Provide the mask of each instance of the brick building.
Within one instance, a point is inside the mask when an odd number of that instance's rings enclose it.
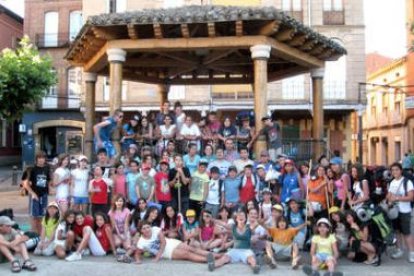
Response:
[[[16,121],[11,123],[0,118],[0,165],[16,164],[20,158],[21,150],[19,128],[19,122]],[[10,48],[12,49],[17,48],[19,40],[23,37],[23,18],[13,12],[7,8],[0,4],[0,51],[6,48]]]

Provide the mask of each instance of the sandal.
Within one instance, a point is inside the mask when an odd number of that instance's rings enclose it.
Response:
[[[117,261],[123,263],[128,263],[128,264],[132,262],[132,260],[129,256],[125,255],[120,255],[122,256],[118,256]]]
[[[24,269],[30,271],[36,271],[37,269],[36,265],[29,259],[28,259],[23,262],[22,269]]]
[[[15,259],[11,262],[11,271],[14,273],[18,273],[20,272],[22,268],[20,264],[19,260]]]

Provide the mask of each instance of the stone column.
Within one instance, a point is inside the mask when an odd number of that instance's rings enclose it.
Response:
[[[85,111],[84,115],[85,119],[85,128],[84,149],[84,153],[90,162],[93,162],[93,140],[94,136],[93,127],[95,123],[95,89],[97,77],[96,73],[85,72],[83,76],[85,83]]]
[[[311,70],[313,101],[313,114],[312,133],[312,137],[315,141],[314,150],[314,159],[316,160],[324,152],[322,141],[324,133],[324,121],[323,98],[323,86],[324,68],[319,68]]]
[[[268,78],[267,65],[267,61],[270,56],[271,46],[267,45],[255,45],[250,48],[251,56],[254,61],[254,82],[253,86],[254,96],[254,103],[255,121],[256,131],[260,131],[262,129],[263,125],[261,118],[267,115],[267,86]],[[256,157],[260,155],[260,151],[267,148],[266,143],[266,137],[262,135],[258,137],[258,138],[254,146],[254,150]]]
[[[123,64],[126,59],[126,51],[122,49],[114,48],[107,50],[108,60],[110,64],[110,115],[112,116],[117,109],[121,109],[122,105],[122,76]],[[118,128],[115,129],[112,136],[112,140],[117,152],[116,158],[119,158],[121,153],[121,148],[120,143],[121,133],[120,131],[122,122],[120,122]]]

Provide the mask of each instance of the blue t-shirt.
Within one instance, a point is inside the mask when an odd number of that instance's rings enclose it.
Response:
[[[135,134],[135,131],[134,130],[129,123],[128,123],[123,126],[123,129],[127,136],[129,136]],[[124,140],[123,144],[128,145],[133,144],[135,142],[134,139],[130,138]]]
[[[297,191],[298,193],[299,186],[298,179],[298,175],[295,171],[293,173],[281,175],[279,179],[279,181],[282,185],[281,200],[283,202],[285,202],[287,198],[291,198]],[[283,183],[281,182],[283,179]]]
[[[189,170],[191,175],[197,170],[200,159],[200,156],[197,154],[191,159],[189,155],[187,154],[183,156],[183,161],[185,165]]]
[[[300,212],[294,213],[292,210],[290,213],[290,225],[293,227],[297,227],[301,225],[305,222],[304,218],[305,216],[301,210],[298,211]],[[302,228],[300,232],[306,233],[306,227]]]
[[[128,195],[129,200],[131,204],[136,205],[138,198],[136,191],[136,184],[137,180],[140,175],[140,173],[130,173],[132,172],[128,173],[126,179],[127,183]]]
[[[227,176],[224,180],[223,185],[224,183],[225,201],[228,203],[238,203],[240,198],[239,192],[240,192],[241,181],[240,177],[231,178]]]
[[[220,178],[223,179],[227,176],[229,167],[231,166],[231,163],[226,160],[222,159],[224,160],[215,160],[209,163],[208,170],[209,172],[211,168],[215,166],[219,168],[220,174]]]
[[[117,125],[113,117],[111,117],[107,119],[104,121],[109,122],[109,124],[99,129],[99,136],[102,141],[109,141],[113,132]]]

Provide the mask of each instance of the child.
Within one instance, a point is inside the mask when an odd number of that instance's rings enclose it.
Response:
[[[156,173],[154,177],[155,185],[155,197],[157,202],[164,208],[168,205],[171,204],[171,200],[172,200],[170,187],[168,183],[169,162],[168,159],[164,159],[160,161],[160,171]]]
[[[224,200],[222,197],[222,189],[223,191],[222,185],[223,181],[220,178],[220,172],[218,167],[212,167],[210,170],[211,178],[208,185],[208,194],[206,199],[205,210],[208,210],[213,216],[213,218],[216,218],[219,210],[220,206],[224,204]]]
[[[89,191],[91,195],[91,200],[92,206],[91,210],[93,216],[96,212],[100,212],[107,213],[108,211],[108,207],[107,203],[108,199],[108,186],[105,180],[102,176],[103,176],[103,171],[101,167],[97,166],[94,170],[94,179],[90,181],[89,186]]]
[[[264,188],[262,192],[262,201],[259,206],[259,217],[263,218],[264,219],[266,224],[271,224],[272,218],[272,204],[271,200],[272,194],[271,190],[268,188]]]
[[[73,230],[74,225],[75,221],[75,211],[69,209],[64,215],[62,220],[57,227],[56,232],[55,230],[54,249],[56,254],[59,259],[64,259],[66,256],[66,252],[70,251],[74,247],[75,237]]]
[[[300,259],[299,251],[299,247],[293,240],[297,233],[308,224],[305,223],[297,227],[288,227],[288,223],[285,217],[281,217],[278,222],[277,228],[269,228],[262,222],[262,226],[267,229],[268,233],[272,238],[273,242],[267,243],[266,248],[266,253],[268,257],[272,260],[272,264],[277,262],[273,259],[273,250],[277,260],[278,259],[285,260],[292,258],[291,264],[293,269],[297,269],[299,264],[298,263]]]
[[[222,244],[222,239],[218,238],[216,238],[215,231],[215,225],[214,220],[212,216],[212,213],[208,210],[203,210],[201,214],[200,223],[200,229],[199,234],[198,241],[194,242],[194,246],[198,248],[201,248],[205,250],[212,250],[212,249],[220,247]]]
[[[322,265],[326,265],[329,272],[325,273],[325,276],[333,275],[337,276],[341,276],[343,274],[340,272],[335,272],[335,269],[339,255],[335,236],[330,233],[331,225],[328,219],[324,218],[320,218],[317,223],[317,235],[312,236],[311,251],[310,253],[312,258],[312,267],[308,266],[303,266],[303,271],[308,275],[319,275],[318,268]]]
[[[291,199],[287,199],[286,203],[288,206],[286,218],[287,218],[289,226],[292,227],[297,227],[305,223],[306,213],[305,209],[300,207],[300,206],[297,200],[293,198],[289,198]],[[299,246],[299,250],[303,248],[306,237],[306,227],[304,227],[297,233],[294,239],[294,242]]]
[[[183,225],[182,226],[183,237],[183,241],[190,245],[190,246],[194,244],[194,242],[197,238],[199,235],[199,223],[196,219],[196,214],[195,210],[189,208],[186,212],[186,220],[185,220]]]
[[[161,228],[166,238],[180,239],[180,231],[183,219],[182,218],[181,214],[177,213],[175,209],[171,206],[167,206],[164,211],[164,217],[161,223]]]
[[[35,255],[53,256],[54,252],[54,244],[55,232],[59,222],[59,208],[57,202],[50,202],[46,210],[46,214],[42,221],[42,228],[40,237],[40,241],[34,252]]]
[[[62,213],[65,213],[69,206],[69,200],[70,172],[68,167],[69,165],[69,154],[60,154],[58,160],[58,167],[55,171],[53,177],[53,183],[56,188],[56,201]]]
[[[118,249],[115,253],[124,252],[120,248],[121,245],[127,251],[131,245],[131,241],[129,229],[129,223],[131,214],[130,210],[126,206],[126,200],[121,194],[117,194],[114,198],[112,207],[108,214],[112,228],[114,231],[113,238],[115,245]]]
[[[279,219],[283,217],[283,211],[284,213],[283,206],[279,204],[276,204],[272,206],[271,213],[271,220],[270,222],[266,224],[269,228],[272,227],[277,227]]]
[[[127,194],[127,193],[125,169],[123,164],[117,164],[116,167],[116,172],[113,176],[114,191],[112,192],[115,194],[119,194],[126,198]]]
[[[335,235],[335,237],[337,241],[337,245],[339,252],[346,252],[348,248],[349,232],[346,227],[344,222],[343,221],[343,215],[341,212],[339,207],[335,206],[334,206],[329,209],[329,213],[331,217],[332,225],[332,231]]]
[[[153,202],[154,194],[155,183],[153,178],[149,174],[151,167],[143,164],[141,171],[141,175],[137,178],[136,185],[136,193],[139,199],[140,198],[144,198],[147,202],[148,206],[149,205]]]
[[[159,227],[161,222],[160,213],[159,209],[157,207],[153,206],[152,206],[148,208],[143,219],[144,220],[150,222],[152,226],[156,226]]]
[[[224,179],[223,185],[224,191],[223,190],[224,196],[223,194],[224,202],[225,206],[229,208],[233,211],[237,209],[237,206],[239,202],[240,194],[241,179],[237,175],[237,168],[235,167],[230,167],[228,172],[228,176]]]
[[[73,190],[73,201],[74,205],[73,206],[74,210],[78,211],[82,211],[86,212],[89,201],[88,193],[88,189],[89,171],[87,167],[88,163],[88,160],[86,156],[79,156],[79,167],[71,171],[72,182]]]
[[[140,175],[138,169],[139,171],[139,163],[133,159],[130,163],[130,165],[129,172],[126,177],[127,187],[127,192],[128,206],[129,208],[133,208],[137,205],[138,199],[136,192],[136,184],[137,180]]]
[[[95,228],[94,226],[96,238],[98,239],[98,240],[102,250],[107,254],[111,250],[115,255],[116,249],[113,235],[112,234],[112,228],[110,224],[106,215],[100,212],[97,212],[94,217],[95,221]]]

